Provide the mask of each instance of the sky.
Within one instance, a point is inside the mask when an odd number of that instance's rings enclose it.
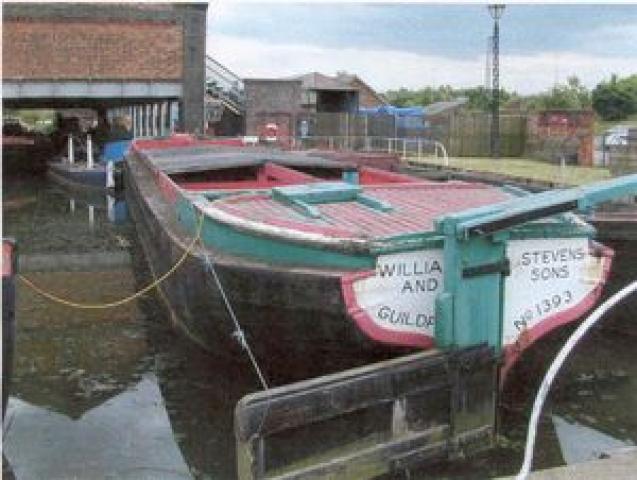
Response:
[[[330,75],[342,70],[357,74],[378,91],[449,84],[454,87],[471,87],[485,84],[487,37],[492,34],[493,23],[485,4],[313,3],[264,3],[249,1],[212,0],[209,6],[207,32],[207,52],[243,78],[278,78],[316,71]],[[543,91],[575,74],[589,89],[616,73],[621,76],[637,73],[637,4],[534,4],[508,4],[500,22],[500,83],[504,88],[526,94]]]

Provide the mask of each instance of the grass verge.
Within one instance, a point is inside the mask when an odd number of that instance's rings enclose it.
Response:
[[[574,166],[568,165],[564,167],[536,160],[524,158],[502,158],[497,160],[483,157],[455,157],[449,159],[449,167],[458,170],[490,173],[545,182],[557,183],[568,185],[581,185],[611,178],[611,173],[607,168]],[[419,160],[409,157],[409,162],[416,165],[423,165],[446,166],[443,158],[427,158]]]

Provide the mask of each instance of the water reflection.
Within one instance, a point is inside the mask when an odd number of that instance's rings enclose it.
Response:
[[[46,408],[39,407],[17,398],[12,398],[7,413],[8,430],[5,437],[5,454],[17,478],[78,478],[83,479],[106,478],[131,479],[188,479],[192,477],[181,453],[177,447],[155,376],[147,372],[137,384],[82,414],[79,418],[74,419]]]
[[[551,418],[556,435],[558,439],[563,457],[566,464],[579,463],[596,459],[602,458],[614,450],[632,445],[632,441],[625,441],[618,439],[599,430],[585,425],[574,420],[569,420],[553,414]]]
[[[170,420],[176,435],[177,442],[195,477],[205,479],[236,479],[236,463],[233,421],[234,407],[241,397],[260,388],[247,360],[242,356],[232,357],[211,354],[195,347],[191,340],[175,335],[175,331],[167,327],[166,318],[161,322],[149,322],[146,330],[150,347],[153,352],[154,366]],[[157,310],[158,305],[148,305],[148,311]]]
[[[259,388],[248,362],[242,357],[217,356],[200,350],[187,339],[177,336],[159,296],[149,295],[120,308],[105,310],[80,310],[54,305],[19,282],[17,350],[13,388],[5,430],[5,455],[17,478],[235,478],[233,408],[240,397]],[[82,302],[100,303],[126,297],[151,281],[131,223],[125,218],[126,208],[121,200],[66,190],[43,181],[30,183],[4,183],[4,232],[17,238],[20,245],[20,270],[35,284],[62,297]]]

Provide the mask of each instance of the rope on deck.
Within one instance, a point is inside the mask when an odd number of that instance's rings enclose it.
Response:
[[[130,302],[142,296],[158,286],[175,272],[192,252],[197,242],[200,237],[203,225],[204,216],[202,214],[197,225],[196,233],[191,242],[185,250],[181,258],[166,272],[151,283],[133,294],[118,300],[105,303],[82,303],[63,298],[45,290],[35,284],[28,278],[21,274],[16,275],[23,283],[42,296],[55,303],[66,306],[71,308],[93,310],[115,308]]]

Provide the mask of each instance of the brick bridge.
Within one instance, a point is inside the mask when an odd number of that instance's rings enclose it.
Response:
[[[5,3],[3,7],[2,60],[3,104],[4,108],[92,108],[105,114],[128,114],[132,119],[136,136],[164,134],[174,127],[191,132],[202,131],[204,120],[206,15],[208,2],[166,4]]]

